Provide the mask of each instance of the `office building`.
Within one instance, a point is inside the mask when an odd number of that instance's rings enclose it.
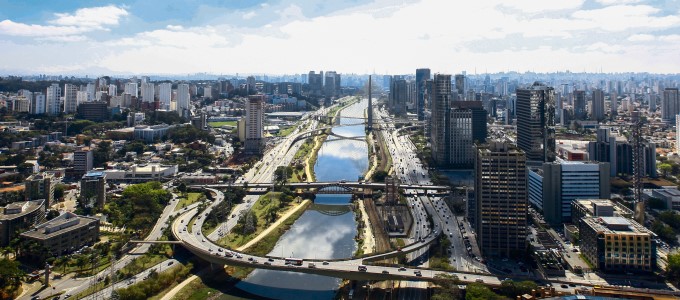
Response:
[[[666,88],[663,93],[663,96],[661,108],[661,116],[663,122],[671,123],[671,124],[675,123],[675,118],[680,112],[680,100],[678,90],[678,88]]]
[[[600,271],[622,273],[650,273],[655,270],[657,263],[656,243],[654,239],[655,234],[643,226],[632,220],[620,217],[588,217],[582,219],[579,227],[580,249],[583,256]]]
[[[264,104],[265,102],[264,95],[253,95],[249,96],[246,102],[245,131],[245,141],[244,146],[245,153],[252,154],[261,154],[264,149],[263,127],[264,115]]]
[[[54,192],[56,185],[56,180],[53,174],[47,173],[43,173],[39,174],[35,174],[28,177],[24,182],[25,188],[24,190],[26,199],[29,200],[33,200],[44,199],[45,201],[44,205],[46,209],[55,204],[54,196]]]
[[[45,200],[41,199],[37,200],[16,202],[8,204],[2,209],[2,213],[0,215],[0,247],[8,246],[11,240],[18,236],[19,232],[26,230],[35,225],[43,221],[45,216]]]
[[[118,94],[117,89],[118,89],[117,85],[113,84],[110,84],[108,87],[108,95],[112,97],[117,96]]]
[[[578,199],[573,201],[572,202],[572,224],[579,227],[582,219],[590,217],[617,217],[632,218],[634,213],[632,210],[620,204],[615,203],[608,199]]]
[[[178,84],[176,102],[176,109],[180,117],[186,118],[189,116],[190,94],[189,84]]]
[[[37,225],[35,229],[22,233],[21,238],[26,241],[34,241],[46,249],[51,256],[58,256],[70,253],[80,249],[84,246],[90,246],[99,241],[99,219],[97,218],[76,215],[70,212],[66,212],[47,222]]]
[[[86,102],[78,104],[78,114],[80,118],[92,121],[99,122],[110,119],[109,118],[108,103],[101,101],[95,101],[91,102]]]
[[[89,102],[91,98],[86,91],[78,91],[76,95],[76,101],[78,104],[83,103]]]
[[[56,115],[60,114],[61,110],[61,89],[58,84],[54,83],[46,89],[46,111],[48,115]]]
[[[517,145],[525,154],[528,162],[533,165],[537,165],[555,160],[555,115],[554,89],[537,82],[531,86],[526,88],[519,88],[515,91],[517,96],[516,103],[517,127]]]
[[[334,71],[326,71],[324,79],[324,96],[328,98],[340,96],[341,84],[341,78],[339,74]]]
[[[584,90],[575,90],[573,93],[573,104],[574,116],[574,120],[586,120],[587,115],[586,104],[586,94]]]
[[[310,71],[308,75],[308,80],[309,94],[312,96],[319,96],[323,95],[323,82],[324,78],[323,75],[323,71],[322,71],[318,74],[315,73],[315,71]]]
[[[466,100],[465,97],[465,93],[466,87],[465,83],[466,79],[464,74],[458,74],[454,76],[455,85],[453,101],[462,101]]]
[[[451,131],[449,130],[450,122],[450,111],[452,96],[451,75],[445,74],[435,74],[432,84],[431,115],[432,113],[430,134],[432,157],[437,164],[447,164],[449,156],[448,150],[450,142],[450,136],[446,134]]]
[[[170,83],[162,83],[160,84],[159,85],[159,96],[160,108],[164,110],[168,110],[170,109],[170,105],[172,98],[172,84]]]
[[[610,93],[610,113],[612,117],[616,115],[617,115],[618,109],[618,105],[619,105],[618,101],[618,97],[616,93]]]
[[[167,134],[167,132],[171,127],[165,124],[160,124],[158,125],[141,125],[135,126],[133,133],[134,139],[139,140],[143,140],[146,144],[152,143],[158,140],[162,140]]]
[[[676,143],[675,147],[676,153],[680,154],[680,116],[679,118],[676,114]]]
[[[605,111],[604,92],[600,89],[595,89],[592,93],[592,106],[591,120],[598,121],[598,122],[604,120],[605,116]]]
[[[81,177],[93,168],[93,152],[89,148],[85,147],[81,147],[81,148],[73,152],[73,164],[74,172],[77,177]]]
[[[406,113],[408,93],[408,83],[405,79],[395,76],[391,82],[388,100],[388,107],[391,113],[397,115],[405,115]]]
[[[453,168],[460,169],[472,169],[474,165],[475,154],[474,143],[485,143],[487,132],[486,111],[483,109],[481,101],[453,101],[451,107],[450,114],[449,139],[448,152],[450,155],[446,163]]]
[[[493,141],[487,144],[476,146],[475,175],[475,226],[477,241],[483,255],[513,257],[523,254],[526,249],[528,204],[527,199],[527,172],[525,155],[521,150],[508,143]]]
[[[79,200],[80,203],[86,207],[94,207],[103,208],[106,201],[106,173],[100,171],[96,172],[91,171],[85,174],[81,179],[80,184],[81,190]]]
[[[426,82],[431,79],[430,69],[426,68],[416,69],[416,98],[417,96],[416,103],[416,109],[419,121],[424,121],[424,112],[426,104],[426,98],[428,93],[427,90],[427,86]]]
[[[609,163],[560,161],[545,163],[540,167],[530,167],[528,184],[529,192],[529,202],[542,213],[547,223],[558,224],[571,221],[572,217],[571,211],[572,201],[576,199],[606,199],[610,197],[610,176]]]

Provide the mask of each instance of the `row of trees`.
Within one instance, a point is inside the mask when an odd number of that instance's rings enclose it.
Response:
[[[149,279],[140,282],[126,288],[115,290],[110,299],[142,300],[147,299],[158,294],[158,293],[176,283],[179,283],[189,275],[192,267],[190,262],[187,266],[180,265],[162,273],[152,272],[149,275]]]
[[[667,210],[662,212],[658,215],[656,220],[652,223],[651,230],[659,236],[663,240],[668,243],[673,245],[677,243],[677,235],[680,230],[680,216],[671,210]]]

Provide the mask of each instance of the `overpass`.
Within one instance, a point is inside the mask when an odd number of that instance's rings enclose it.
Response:
[[[286,183],[282,185],[284,186],[297,189],[318,189],[316,190],[339,188],[346,191],[350,189],[385,189],[385,183],[375,183],[355,181],[339,181],[337,182],[316,182]],[[274,187],[274,183],[249,183],[245,184],[228,183],[218,184],[194,184],[190,186],[198,186],[208,188],[214,188],[218,189],[234,187],[261,188],[269,189]],[[410,184],[400,184],[398,188],[406,190],[414,190],[420,194],[424,194],[428,191],[449,192],[451,188],[448,186],[428,185]]]
[[[431,233],[425,239],[406,246],[400,250],[367,256],[362,258],[353,258],[329,260],[313,259],[303,259],[303,265],[292,265],[286,263],[286,258],[268,256],[264,257],[256,256],[238,252],[218,246],[205,238],[199,230],[196,235],[185,227],[199,212],[195,208],[180,215],[172,224],[172,233],[183,245],[189,251],[207,261],[214,264],[225,265],[313,274],[355,280],[407,280],[436,281],[438,274],[457,275],[463,282],[473,282],[478,278],[489,284],[500,285],[500,281],[496,276],[460,272],[454,273],[423,269],[388,266],[380,266],[364,265],[364,263],[390,258],[415,251],[423,247],[427,247],[437,239],[440,233]],[[359,266],[365,266],[364,270],[360,270]],[[200,228],[200,226],[195,226],[191,228]]]

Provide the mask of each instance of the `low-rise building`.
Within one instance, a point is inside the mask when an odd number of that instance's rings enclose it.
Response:
[[[580,220],[587,217],[612,217],[616,216],[620,217],[629,218],[633,218],[633,211],[626,207],[618,204],[608,199],[577,199],[572,201],[572,223],[578,226],[580,224]]]
[[[588,217],[581,220],[580,232],[581,244],[581,253],[598,269],[605,272],[611,271],[618,272],[641,272],[646,273],[653,272],[657,264],[656,257],[656,244],[653,238],[653,233],[643,226],[632,220],[621,217]]]
[[[112,165],[112,169],[110,169],[103,171],[106,175],[106,181],[121,183],[120,182],[136,183],[151,181],[161,181],[168,178],[174,177],[178,172],[178,165],[164,165],[156,163],[142,164],[125,164],[121,163]]]
[[[92,245],[98,241],[99,237],[99,226],[100,220],[96,218],[76,215],[70,212],[66,212],[56,218],[44,223],[37,225],[35,229],[22,233],[20,237],[26,241],[34,241],[45,248],[50,253],[54,256],[66,254],[77,250],[87,245]]]
[[[676,210],[680,210],[680,189],[679,191],[675,185],[670,187],[666,187],[659,189],[655,189],[651,191],[651,196],[659,199],[666,203],[666,208]]]
[[[181,179],[184,183],[189,184],[212,184],[217,183],[218,179],[215,175],[186,175],[181,177]]]
[[[167,134],[168,131],[171,127],[169,125],[161,124],[162,125],[145,126],[141,125],[139,126],[135,126],[134,131],[134,139],[142,140],[146,143],[151,143],[157,140],[163,139]]]
[[[45,208],[44,210],[45,200],[38,200],[17,202],[6,205],[0,217],[0,246],[7,246],[12,239],[18,235],[20,231],[25,230],[43,221],[45,214]]]

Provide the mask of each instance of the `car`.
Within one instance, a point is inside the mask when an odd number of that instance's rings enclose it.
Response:
[[[175,262],[173,261],[169,261],[167,265],[169,266],[173,264]]]
[[[68,293],[64,295],[64,299],[67,299],[71,297],[71,294]]]
[[[406,271],[406,268],[405,267],[401,267],[397,270],[400,271]]]
[[[323,265],[327,265],[330,263],[327,261],[323,261],[322,263]]]
[[[422,275],[421,271],[417,270],[415,271],[414,272],[414,273],[416,276],[421,277]]]
[[[248,260],[249,261],[253,261],[254,260],[253,257],[249,257]]]
[[[380,273],[385,274],[389,274],[389,271],[385,270],[384,270]]]
[[[270,262],[274,262],[274,259],[272,258],[268,258],[269,263]]]
[[[271,262],[267,261],[263,263],[265,264],[263,265],[271,265]]]
[[[259,262],[256,260],[252,260],[251,262],[252,264],[256,264]]]
[[[561,284],[560,288],[561,287],[562,288],[566,288],[570,287],[566,284]]]
[[[218,248],[218,252],[223,252],[223,249],[222,248]]]

